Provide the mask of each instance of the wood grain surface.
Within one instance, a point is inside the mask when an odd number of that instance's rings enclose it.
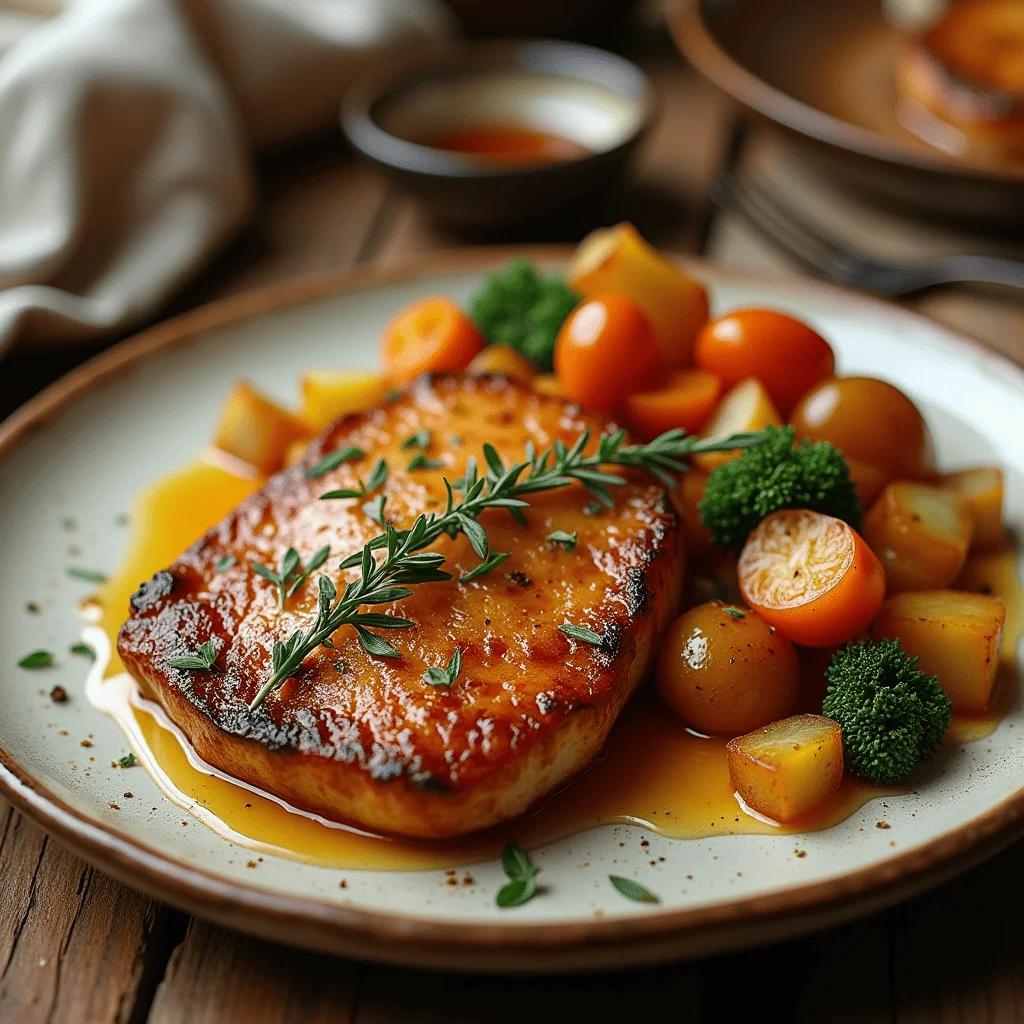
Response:
[[[361,965],[255,940],[180,914],[102,876],[59,848],[21,815],[0,804],[0,1024],[122,1024],[208,1024],[239,1021],[245,1024],[394,1024],[412,1022],[668,1020],[706,1024],[742,1019],[763,1021],[973,1024],[1024,1021],[1024,844],[1019,844],[939,890],[852,925],[788,943],[697,963],[595,977],[518,979],[431,974]],[[260,167],[265,210],[259,220],[163,312],[169,316],[212,298],[312,271],[396,258],[462,242],[432,227],[418,206],[352,160],[335,138],[322,138],[271,156]],[[686,69],[653,53],[651,60],[662,95],[662,113],[639,158],[636,182],[606,218],[629,216],[656,244],[759,266],[786,267],[786,261],[730,214],[717,214],[705,203],[705,187],[731,156],[736,115],[726,100]],[[988,243],[945,234],[887,212],[864,210],[858,197],[836,196],[825,182],[806,182],[774,138],[757,130],[744,146],[742,161],[785,186],[798,180],[800,201],[828,224],[838,208],[856,212],[841,219],[851,244],[896,246],[900,253]],[[1008,293],[954,287],[908,303],[1024,363],[1024,298]],[[0,418],[89,353],[20,351],[6,360],[0,373]]]

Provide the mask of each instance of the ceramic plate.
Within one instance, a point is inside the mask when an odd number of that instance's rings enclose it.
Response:
[[[3,790],[46,828],[90,862],[159,898],[235,927],[282,940],[366,958],[455,969],[536,970],[594,969],[703,954],[795,933],[877,908],[952,875],[1016,836],[1024,812],[1024,716],[1018,703],[987,740],[947,750],[915,778],[912,793],[870,802],[839,826],[811,834],[722,836],[685,842],[649,836],[630,826],[602,827],[534,851],[545,885],[544,895],[513,911],[497,910],[493,896],[504,879],[496,862],[473,865],[473,885],[446,886],[443,872],[341,872],[264,854],[256,870],[246,867],[252,853],[221,838],[165,799],[142,768],[129,775],[133,799],[120,799],[128,773],[109,765],[127,749],[119,728],[84,699],[85,664],[64,653],[82,629],[75,608],[89,586],[66,576],[68,563],[113,568],[123,556],[128,534],[120,518],[146,483],[192,460],[206,442],[226,392],[239,374],[284,403],[295,403],[297,374],[310,367],[372,367],[382,326],[394,311],[415,297],[443,291],[464,300],[509,252],[480,251],[427,258],[397,271],[360,271],[284,285],[203,309],[119,346],[54,385],[0,427],[0,740]],[[1024,526],[1024,372],[928,321],[876,301],[799,279],[761,277],[694,261],[691,269],[710,285],[716,310],[756,303],[782,307],[816,326],[837,348],[842,372],[880,375],[906,390],[926,412],[944,468],[995,462],[1007,471],[1007,517],[1019,532]],[[659,906],[630,903],[607,885],[607,874],[638,870],[663,899]],[[14,666],[33,647],[58,651],[58,665],[35,674]],[[71,699],[56,705],[46,696],[55,683],[66,687]]]

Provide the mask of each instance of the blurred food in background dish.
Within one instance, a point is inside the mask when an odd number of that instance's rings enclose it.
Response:
[[[1024,4],[1019,0],[960,0],[924,33],[910,41],[897,63],[896,71],[899,96],[897,112],[901,122],[908,130],[935,147],[959,157],[973,149],[997,158],[1004,154],[1024,156]]]

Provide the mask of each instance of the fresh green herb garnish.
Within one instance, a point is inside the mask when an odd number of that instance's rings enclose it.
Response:
[[[451,579],[450,574],[441,570],[445,557],[442,553],[422,551],[444,534],[454,537],[464,532],[477,555],[486,561],[491,554],[486,533],[476,518],[487,509],[505,509],[521,523],[529,494],[556,489],[578,480],[599,497],[603,494],[611,501],[609,488],[624,484],[621,476],[600,471],[604,464],[648,470],[667,487],[677,486],[673,474],[687,471],[686,457],[694,454],[745,448],[762,440],[763,432],[739,434],[720,439],[698,439],[679,429],[666,432],[648,444],[625,445],[625,430],[601,437],[595,455],[583,455],[590,433],[583,432],[571,449],[558,440],[551,449],[539,454],[528,444],[527,461],[506,467],[490,444],[483,448],[489,471],[479,478],[475,457],[468,460],[464,478],[454,485],[445,480],[447,499],[445,512],[419,516],[408,530],[397,530],[385,523],[383,532],[341,563],[340,569],[359,567],[360,577],[347,584],[340,598],[332,581],[321,576],[317,613],[311,624],[272,646],[271,674],[249,706],[254,710],[300,668],[304,658],[345,624],[360,627],[359,636],[367,650],[365,613],[359,611],[360,606],[392,603],[412,594],[408,585]],[[378,562],[373,552],[385,549],[384,557]],[[456,488],[464,495],[458,503],[453,496]],[[413,623],[398,619],[404,627]]]
[[[107,581],[107,577],[104,573],[94,570],[77,567],[68,567],[67,572],[68,576],[95,584],[101,584]]]
[[[740,619],[745,618],[745,613],[739,609],[731,607],[724,608],[725,613],[736,619]]]
[[[85,657],[94,662],[97,656],[94,647],[84,642],[80,641],[71,645],[69,649],[70,653],[76,655]]]
[[[374,466],[366,483],[364,492],[369,493],[379,488],[386,482],[388,475],[388,465],[384,459],[380,459]]]
[[[571,534],[561,530],[556,530],[547,536],[546,540],[553,544],[560,545],[568,552],[573,551],[577,544],[578,539],[578,535],[577,531],[572,532]]]
[[[584,506],[583,511],[584,514],[590,516],[597,516],[602,510],[602,503],[592,500]]]
[[[656,904],[660,902],[658,897],[634,880],[620,876],[609,875],[609,879],[613,886],[620,894],[633,901],[647,903]]]
[[[362,510],[366,516],[379,525],[383,527],[385,525],[384,514],[384,508],[387,500],[385,495],[378,495],[377,497],[366,503],[362,506]]]
[[[861,520],[860,504],[845,461],[839,451],[826,442],[795,444],[793,427],[776,428],[769,426],[761,443],[748,448],[739,458],[716,468],[711,474],[699,509],[702,521],[712,532],[712,543],[719,547],[740,550],[749,535],[766,516],[781,509],[804,508],[838,517],[858,530]]]
[[[841,726],[845,762],[856,774],[878,784],[889,784],[903,780],[921,759],[931,756],[940,743],[951,718],[951,701],[940,687],[937,678],[917,669],[917,657],[908,657],[897,641],[885,639],[877,643],[867,640],[850,644],[835,654],[824,676],[829,684],[821,713]]]
[[[346,446],[324,456],[313,466],[306,470],[305,475],[307,479],[317,479],[332,471],[347,461],[363,457],[365,453],[362,449],[352,446]]]
[[[129,768],[135,766],[138,762],[136,756],[133,752],[129,752],[128,754],[118,759],[117,765],[122,768]]]
[[[431,430],[421,429],[406,439],[402,444],[403,449],[419,448],[424,450],[428,448],[431,442],[432,434]]]
[[[180,658],[168,659],[167,665],[175,668],[205,672],[215,670],[216,666],[217,653],[212,641],[207,641],[200,646],[195,654]]]
[[[459,583],[464,583],[472,581],[488,573],[511,556],[510,552],[503,553],[495,552],[489,552],[482,562],[459,578]]]
[[[557,627],[563,634],[580,642],[599,647],[603,645],[603,638],[598,634],[590,629],[569,624],[562,624]]]
[[[536,877],[540,869],[533,865],[528,856],[516,841],[512,840],[502,849],[502,869],[510,881],[499,890],[496,897],[496,905],[503,908],[519,907],[529,901],[537,892]]]
[[[222,557],[217,560],[214,565],[214,569],[216,573],[221,573],[225,572],[237,564],[238,559],[235,555],[231,554]]]
[[[461,672],[462,666],[462,656],[461,649],[456,647],[454,652],[445,668],[435,667],[428,667],[421,678],[431,686],[449,687],[454,683]]]
[[[490,276],[470,302],[471,316],[492,344],[506,344],[518,350],[543,370],[551,371],[555,341],[559,328],[581,298],[560,278],[540,276],[529,262],[523,259],[515,259],[503,270]]]
[[[408,462],[407,471],[414,471],[420,469],[433,469],[442,468],[445,464],[443,460],[433,459],[429,458],[422,453],[418,453]]]
[[[278,589],[278,599],[279,609],[283,610],[286,600],[295,594],[307,580],[312,572],[321,567],[330,555],[330,546],[323,546],[311,556],[307,565],[303,566],[298,552],[293,548],[288,549],[282,559],[280,570],[276,572],[258,563],[253,563],[251,567],[254,572],[272,582]]]
[[[54,656],[51,652],[41,649],[32,652],[21,658],[17,663],[18,667],[29,669],[39,669],[51,666],[54,662]]]

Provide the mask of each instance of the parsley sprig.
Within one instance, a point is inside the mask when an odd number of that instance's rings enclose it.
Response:
[[[502,849],[502,868],[509,880],[497,893],[496,902],[499,907],[506,908],[518,907],[529,901],[537,892],[536,877],[540,869],[533,864],[527,854],[516,841],[512,840]]]
[[[384,531],[339,565],[342,570],[359,567],[359,577],[346,585],[340,596],[331,578],[319,577],[317,614],[308,627],[296,630],[286,641],[273,644],[270,675],[249,706],[253,711],[300,669],[304,659],[343,626],[354,626],[363,649],[372,656],[400,658],[399,652],[372,629],[396,629],[414,625],[409,619],[359,610],[365,606],[389,604],[412,595],[411,586],[452,578],[441,569],[446,557],[440,552],[423,551],[443,535],[465,535],[481,562],[476,575],[501,561],[508,554],[492,552],[479,516],[488,509],[505,509],[523,526],[528,495],[581,482],[601,505],[613,507],[611,489],[624,483],[623,478],[601,467],[618,466],[646,470],[669,488],[677,485],[673,475],[688,470],[687,457],[699,453],[739,450],[760,442],[762,432],[735,434],[725,438],[698,439],[674,428],[646,444],[626,445],[624,429],[601,437],[594,455],[584,455],[591,433],[584,431],[571,448],[559,440],[539,454],[528,441],[525,461],[506,467],[494,447],[486,443],[483,450],[488,471],[480,477],[475,457],[468,460],[465,476],[454,483],[444,480],[447,496],[445,512],[420,515],[408,530],[397,530],[389,523],[382,523]],[[385,552],[379,562],[374,554],[379,550]],[[463,496],[455,501],[456,490]]]

